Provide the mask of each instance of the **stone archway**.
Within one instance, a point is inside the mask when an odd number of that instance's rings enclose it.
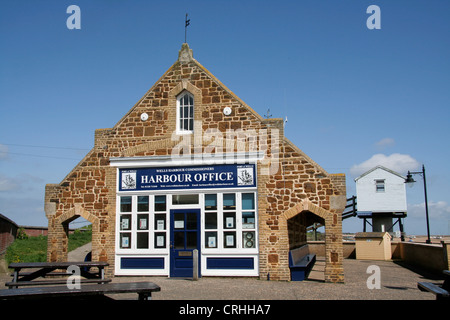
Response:
[[[325,248],[325,282],[344,282],[343,263],[342,223],[342,219],[338,213],[328,211],[316,205],[308,200],[304,200],[283,213],[283,216],[287,221],[302,213],[309,212],[323,219],[326,231]]]
[[[57,217],[49,217],[48,243],[47,256],[47,260],[51,262],[60,261],[67,261],[68,257],[68,245],[69,223],[77,218],[82,217],[92,223],[92,260],[99,260],[99,254],[98,242],[99,232],[99,219],[97,216],[93,215],[83,208],[81,204],[75,204],[73,207]]]

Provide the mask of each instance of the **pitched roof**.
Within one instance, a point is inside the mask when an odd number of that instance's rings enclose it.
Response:
[[[235,99],[251,112],[255,117],[262,121],[265,119],[258,114],[255,110],[250,107],[228,88],[217,78],[207,69],[201,64],[193,57],[193,51],[187,43],[183,43],[181,49],[179,50],[178,57],[177,61],[169,68],[141,98],[117,123],[113,128],[113,129],[119,126],[122,122],[132,111],[140,105],[140,104],[148,95],[151,92],[159,85],[160,81],[164,79],[170,71],[181,63],[187,63],[192,62],[204,72],[225,91],[231,95]]]
[[[380,165],[377,166],[371,169],[359,176],[360,177],[355,178],[355,182],[356,181],[374,171],[378,169],[380,169],[388,172],[401,178],[406,180],[406,177],[405,177],[398,173],[392,170]]]
[[[274,126],[276,122],[283,122],[283,119],[265,119],[227,87],[216,77],[193,57],[193,52],[187,43],[183,43],[178,55],[178,59],[172,65],[134,105],[111,129],[98,129],[95,131],[102,130],[113,130],[118,128],[123,122],[141,103],[167,76],[172,70],[180,65],[180,64],[193,63],[213,81],[236,100],[260,121],[267,124],[272,123]],[[316,167],[318,171],[323,172],[326,176],[329,173],[307,155],[304,152],[288,139],[284,135],[284,131],[282,131],[280,138],[302,156],[311,164]],[[95,147],[93,147],[87,154],[71,171],[62,181],[66,181],[76,169],[80,167],[95,151]]]

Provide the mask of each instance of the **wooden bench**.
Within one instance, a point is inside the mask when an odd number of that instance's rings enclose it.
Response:
[[[430,292],[436,295],[436,300],[446,300],[450,299],[450,273],[447,269],[443,271],[445,278],[443,285],[441,286],[432,283],[426,282],[418,282],[418,287],[421,291]]]
[[[316,259],[316,254],[310,254],[309,250],[307,245],[289,251],[289,266],[291,273],[291,281],[302,281],[307,278],[315,263]]]
[[[0,290],[0,300],[35,299],[79,299],[104,297],[105,294],[128,293],[137,293],[140,300],[147,300],[151,299],[152,292],[160,292],[160,287],[154,283],[150,282],[132,282],[130,283],[114,283],[90,285],[81,285],[80,289],[70,289],[66,286],[42,287],[23,288],[13,289],[6,289]]]

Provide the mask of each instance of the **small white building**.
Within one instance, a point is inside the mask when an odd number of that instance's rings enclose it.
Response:
[[[406,217],[407,211],[406,191],[405,182],[406,178],[398,173],[382,166],[376,166],[355,179],[356,185],[358,217],[364,219],[364,233],[366,230],[367,219],[372,219],[372,232],[385,232],[394,233],[394,226],[399,223],[400,232],[403,233],[403,225],[401,219]],[[394,218],[398,220],[393,222]]]

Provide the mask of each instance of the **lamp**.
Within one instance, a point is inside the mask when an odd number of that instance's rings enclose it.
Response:
[[[423,164],[421,172],[410,172],[409,170],[406,178],[405,183],[412,183],[417,182],[413,179],[412,175],[414,174],[418,174],[423,176],[424,185],[425,203],[426,214],[427,232],[427,237],[426,243],[430,244],[431,242],[430,237],[429,224],[428,205],[427,196],[426,181],[425,168]]]
[[[405,183],[414,183],[416,182],[413,178],[411,173],[410,172],[409,170],[407,176],[407,177],[405,181]]]

